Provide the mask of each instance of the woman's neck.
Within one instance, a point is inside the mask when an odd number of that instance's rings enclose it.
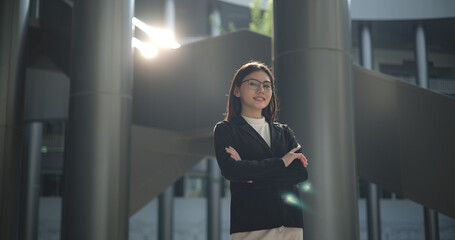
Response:
[[[242,111],[241,114],[242,116],[246,116],[246,117],[259,119],[263,117],[262,115],[262,111],[257,112],[257,111],[252,112],[250,111]]]

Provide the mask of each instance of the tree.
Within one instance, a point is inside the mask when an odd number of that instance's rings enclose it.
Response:
[[[250,9],[252,22],[248,25],[251,31],[266,35],[271,37],[273,32],[273,0],[268,0],[266,8],[265,12],[264,10],[263,12],[261,7],[262,5],[264,0],[253,0],[253,1],[250,5]]]
[[[233,32],[237,30],[234,23],[233,22],[229,22],[228,25],[228,30],[227,30],[220,24],[216,21],[214,16],[212,13],[209,17],[209,20],[210,26],[214,27],[218,30],[220,35],[221,35],[225,34],[229,32]]]

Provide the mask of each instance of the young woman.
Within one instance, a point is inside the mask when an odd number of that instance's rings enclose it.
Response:
[[[308,161],[302,153],[291,129],[286,125],[274,122],[277,110],[277,99],[274,87],[274,78],[268,67],[261,63],[251,62],[242,66],[235,75],[231,84],[227,107],[227,115],[225,120],[216,124],[214,131],[215,148],[217,160],[223,176],[231,182],[231,232],[233,240],[262,240],[266,239],[303,240],[303,221],[300,196],[296,184],[304,181],[308,178],[307,169]]]

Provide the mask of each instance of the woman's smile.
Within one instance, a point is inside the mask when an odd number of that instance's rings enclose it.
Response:
[[[265,97],[256,97],[252,98],[255,99],[257,101],[261,102],[265,101]]]

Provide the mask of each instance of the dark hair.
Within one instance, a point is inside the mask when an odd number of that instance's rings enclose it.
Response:
[[[236,86],[240,87],[243,79],[252,72],[261,71],[265,72],[270,78],[272,85],[273,89],[271,99],[267,107],[262,110],[262,114],[269,123],[275,121],[276,116],[278,108],[278,103],[276,95],[275,82],[273,75],[268,67],[264,64],[256,61],[252,61],[243,65],[243,66],[238,69],[231,83],[228,99],[226,114],[225,120],[229,121],[236,116],[240,116],[241,112],[241,103],[239,98],[234,95],[234,90]]]

